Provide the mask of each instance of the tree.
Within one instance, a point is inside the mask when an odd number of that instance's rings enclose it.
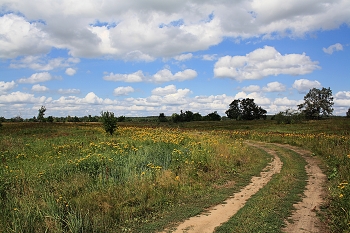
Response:
[[[164,113],[160,113],[158,117],[158,120],[161,122],[167,122],[167,119]]]
[[[350,108],[349,108],[346,114],[346,117],[349,118],[350,118]]]
[[[110,133],[110,135],[114,135],[113,134],[117,127],[117,123],[118,119],[115,117],[113,112],[103,112],[102,110],[101,115],[101,119],[103,124],[104,130],[105,128],[106,133]]]
[[[229,109],[224,113],[226,113],[228,118],[232,119],[241,120],[250,120],[263,118],[266,119],[266,115],[267,111],[254,103],[254,99],[246,98],[247,99],[238,100],[240,99],[235,100],[229,105]]]
[[[216,112],[218,111],[213,111],[215,112],[210,113],[204,117],[205,120],[212,121],[219,121],[221,120],[221,116]]]
[[[298,109],[302,111],[302,112],[305,116],[306,119],[319,119],[323,117],[328,117],[332,114],[334,109],[332,107],[334,103],[333,100],[332,94],[332,90],[329,88],[324,88],[324,86],[321,90],[316,88],[310,89],[310,90],[304,97],[304,103],[299,105],[298,104]]]
[[[42,122],[46,119],[44,117],[46,109],[45,106],[40,106],[42,107],[38,110],[39,114],[38,112],[38,117],[37,118],[39,122]]]
[[[274,115],[273,119],[277,121],[277,124],[289,124],[300,123],[303,119],[303,113],[302,115],[299,111],[288,109],[286,111],[282,112],[282,111],[275,115]]]

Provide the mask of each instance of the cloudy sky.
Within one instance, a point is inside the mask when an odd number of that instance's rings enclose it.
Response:
[[[37,116],[39,108],[43,105],[47,107],[46,116],[70,116],[100,115],[100,111],[112,111],[118,116],[144,116],[166,114],[188,110],[205,115],[216,110],[222,117],[232,101],[239,98],[252,98],[270,114],[296,107],[311,88],[330,87],[333,92],[335,115],[344,115],[350,105],[350,0],[284,0],[216,0],[86,0],[82,1],[64,0],[0,0],[0,115],[8,118],[19,116],[26,118]]]

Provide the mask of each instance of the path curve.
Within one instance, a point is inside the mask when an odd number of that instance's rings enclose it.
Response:
[[[252,177],[251,182],[232,197],[226,200],[225,199],[225,204],[220,204],[216,206],[212,207],[206,212],[198,216],[195,216],[190,218],[178,226],[177,226],[175,230],[166,231],[164,232],[185,233],[212,233],[216,227],[229,220],[232,216],[238,212],[238,210],[244,206],[248,199],[269,182],[273,175],[280,172],[283,165],[282,161],[280,159],[277,155],[275,151],[266,148],[262,148],[275,157],[273,159],[265,168],[264,168],[259,177]],[[250,144],[252,146],[259,146]]]
[[[258,142],[250,143],[248,141],[248,145],[257,147],[264,150],[274,156],[274,159],[264,168],[259,177],[252,177],[250,184],[243,188],[240,192],[236,193],[222,204],[209,208],[208,211],[198,216],[192,217],[171,230],[167,230],[163,232],[186,233],[212,233],[216,227],[227,221],[243,207],[249,198],[270,181],[273,175],[281,171],[283,164],[274,150],[264,147],[267,143]],[[270,143],[280,147],[294,151],[304,158],[307,163],[305,168],[308,178],[303,197],[301,202],[294,204],[295,210],[289,219],[290,221],[286,222],[286,227],[282,231],[289,233],[295,232],[306,233],[324,233],[328,232],[326,228],[320,221],[316,214],[323,201],[324,189],[323,185],[326,181],[326,177],[318,166],[319,162],[316,158],[311,156],[311,152],[300,148],[285,144]]]

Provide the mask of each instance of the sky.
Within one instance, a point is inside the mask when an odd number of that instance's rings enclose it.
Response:
[[[214,0],[86,0],[82,1],[64,0],[0,0],[0,116],[7,118],[17,117],[30,118],[37,116],[41,106],[46,106],[45,116],[75,116],[100,115],[100,111],[111,111],[117,116],[158,116],[161,112],[168,116],[187,110],[204,115],[216,111],[223,117],[231,102],[236,99],[251,98],[269,114],[274,114],[287,109],[296,109],[311,88],[331,87],[334,99],[334,115],[345,115],[350,106],[350,0],[344,0]]]

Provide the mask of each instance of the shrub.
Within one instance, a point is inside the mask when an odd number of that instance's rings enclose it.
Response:
[[[105,128],[106,133],[110,133],[111,136],[117,128],[117,124],[118,118],[115,117],[113,112],[103,112],[102,110],[101,115],[101,119],[103,124],[104,130]]]

